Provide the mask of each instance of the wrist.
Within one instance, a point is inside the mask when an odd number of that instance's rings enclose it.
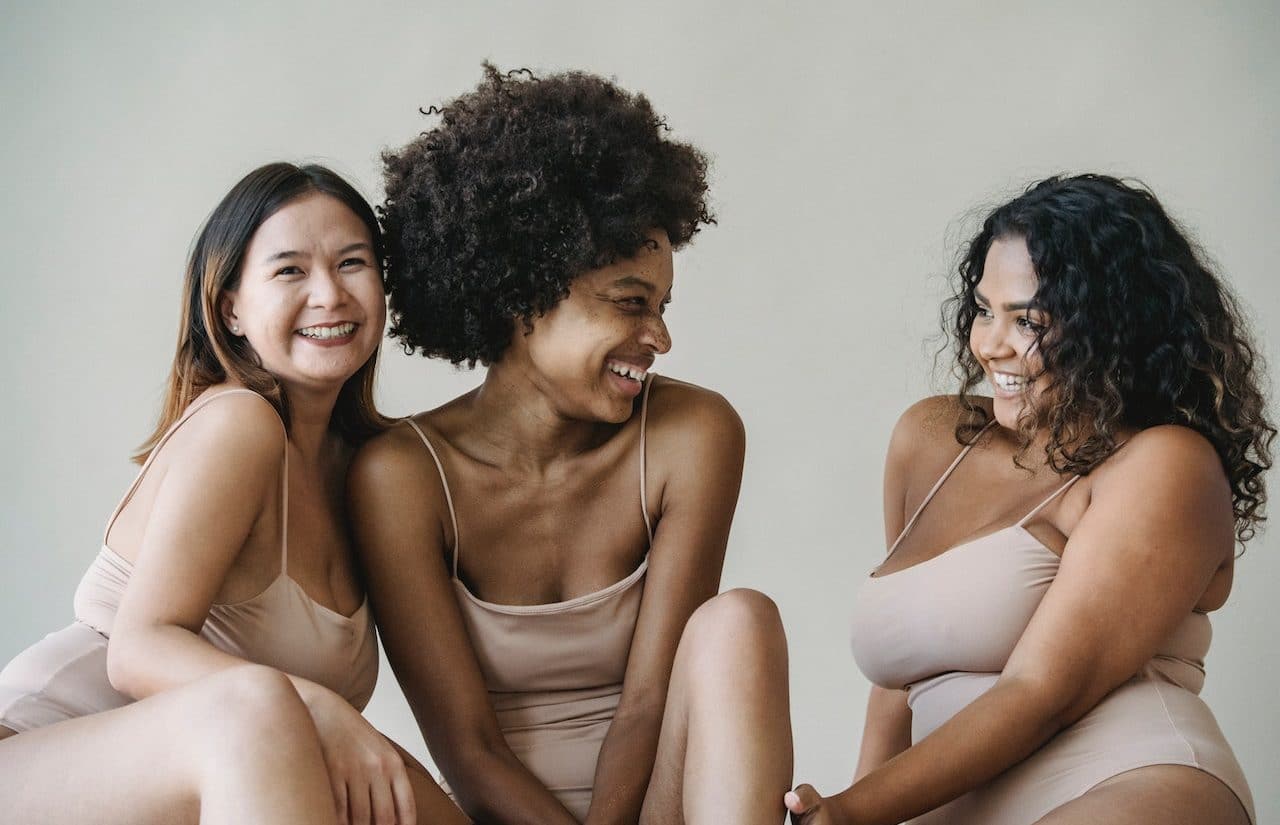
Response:
[[[327,704],[327,699],[332,695],[330,691],[316,683],[301,678],[291,677],[296,692],[308,710],[313,716]]]
[[[870,821],[866,818],[866,814],[859,806],[858,795],[855,791],[855,786],[851,786],[845,790],[826,799],[826,804],[831,806],[836,814],[838,821],[844,825],[865,825]]]

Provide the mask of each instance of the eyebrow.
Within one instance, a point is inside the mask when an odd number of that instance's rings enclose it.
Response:
[[[1014,311],[1030,309],[1040,309],[1039,305],[1033,300],[1028,300],[1030,301],[1005,303],[1002,308],[1007,311]],[[979,291],[975,288],[974,293],[975,298],[984,305],[991,306],[990,301]]]
[[[610,285],[613,287],[639,287],[650,293],[655,292],[655,286],[645,279],[631,275],[627,275],[616,280]]]
[[[296,250],[285,250],[273,254],[264,260],[267,263],[271,263],[292,258],[301,257],[305,257],[304,253]],[[349,244],[338,250],[338,255],[344,255],[359,250],[372,251],[371,245],[362,241]]]

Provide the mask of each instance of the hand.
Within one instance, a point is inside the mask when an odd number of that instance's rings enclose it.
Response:
[[[838,810],[832,800],[822,797],[811,785],[802,784],[784,795],[784,803],[789,812],[792,825],[853,825]]]
[[[306,701],[319,736],[332,787],[338,820],[343,825],[416,825],[415,797],[403,760],[392,744],[369,724],[362,715],[343,699],[330,691],[319,689],[307,696]]]

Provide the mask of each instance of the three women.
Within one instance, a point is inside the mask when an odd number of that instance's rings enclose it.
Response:
[[[5,672],[9,708],[40,708],[49,684],[90,684],[62,664],[83,661],[124,692],[88,709],[106,712],[0,740],[7,782],[49,776],[55,760],[102,760],[120,731],[140,731],[132,756],[143,760],[165,744],[163,725],[202,714],[219,689],[256,692],[290,757],[273,795],[208,747],[198,747],[121,811],[139,821],[168,804],[212,822],[239,804],[241,821],[325,821],[313,798],[326,777],[329,818],[454,821],[462,817],[353,711],[366,697],[368,616],[343,525],[343,496],[391,662],[458,805],[480,822],[777,822],[791,771],[785,642],[775,607],[757,592],[716,593],[741,472],[745,436],[734,410],[715,393],[652,374],[653,363],[672,344],[661,313],[674,281],[671,255],[706,222],[704,159],[691,147],[667,139],[648,102],[590,75],[504,76],[491,69],[480,88],[440,109],[441,125],[387,160],[386,253],[394,335],[423,354],[489,367],[480,388],[369,439],[346,473],[351,448],[381,428],[368,396],[381,319],[377,223],[332,184],[301,186],[211,227],[234,234],[196,275],[168,415],[95,567],[106,618],[85,623],[51,669],[30,653]],[[786,798],[795,818],[805,823],[1086,821],[1177,821],[1251,821],[1247,784],[1197,692],[1207,640],[1207,612],[1223,604],[1230,586],[1233,538],[1247,539],[1260,516],[1271,435],[1239,318],[1221,287],[1150,194],[1104,177],[1049,180],[993,213],[968,250],[954,316],[963,391],[912,407],[894,434],[885,476],[890,555],[857,599],[855,651],[875,688],[855,785],[825,800],[805,785]],[[351,647],[345,683],[275,651],[273,633],[294,634],[293,613],[307,616],[308,656]],[[108,787],[85,793],[112,816],[129,802]],[[237,189],[248,203],[272,188],[261,181]],[[231,667],[246,658],[292,674]],[[216,680],[246,670],[249,688]],[[993,400],[968,395],[985,378]]]

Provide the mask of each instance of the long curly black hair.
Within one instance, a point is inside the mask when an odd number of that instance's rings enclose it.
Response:
[[[643,95],[628,93],[607,80],[578,71],[538,78],[526,69],[503,73],[485,62],[485,76],[478,88],[424,114],[439,117],[440,123],[400,150],[384,152],[386,200],[379,213],[386,233],[385,284],[390,297],[391,331],[407,351],[470,365],[499,361],[519,324],[527,325],[568,295],[570,282],[581,273],[637,254],[653,229],[665,230],[673,249],[687,243],[703,224],[714,222],[706,200],[707,159],[695,147],[666,138],[667,126]]]
[[[956,439],[968,443],[989,418],[971,393],[986,377],[968,342],[978,307],[974,296],[991,243],[1004,237],[1024,239],[1039,281],[1033,303],[1051,319],[1036,339],[1048,387],[1039,399],[1031,398],[1018,426],[1025,450],[1036,431],[1047,431],[1046,459],[1057,472],[1087,474],[1116,450],[1118,429],[1177,424],[1199,431],[1215,448],[1230,481],[1238,542],[1247,542],[1265,517],[1265,473],[1272,465],[1271,444],[1277,431],[1266,415],[1260,361],[1235,298],[1205,263],[1205,258],[1146,187],[1103,175],[1087,174],[1071,177],[1053,177],[1031,185],[1023,194],[993,211],[962,253],[953,296],[944,307],[944,322],[953,345],[962,403],[969,414],[956,429]]]

